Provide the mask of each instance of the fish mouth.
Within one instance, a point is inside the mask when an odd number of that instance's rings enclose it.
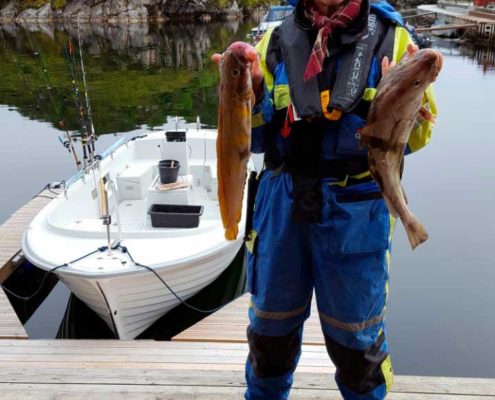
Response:
[[[241,68],[248,68],[250,62],[244,56],[240,56],[234,52],[228,49],[222,54],[222,58],[224,58],[228,55],[234,58]]]

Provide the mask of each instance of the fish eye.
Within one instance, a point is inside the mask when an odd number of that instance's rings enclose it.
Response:
[[[239,76],[240,72],[240,70],[236,68],[232,70],[232,75],[235,77]]]
[[[416,80],[414,83],[414,86],[417,87],[420,85],[420,80]]]

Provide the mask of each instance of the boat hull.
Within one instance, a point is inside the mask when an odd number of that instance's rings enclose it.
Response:
[[[127,340],[133,339],[173,308],[181,303],[152,272],[143,269],[131,275],[126,275],[96,279],[90,279],[61,271],[58,275],[74,294],[100,316],[115,334],[117,338]],[[241,244],[237,244],[205,259],[198,259],[182,265],[175,265],[171,267],[153,267],[156,272],[182,300],[186,300],[201,290],[216,279],[232,262],[240,248]]]

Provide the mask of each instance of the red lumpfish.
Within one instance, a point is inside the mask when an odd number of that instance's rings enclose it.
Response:
[[[433,117],[429,111],[422,107],[422,102],[425,90],[435,80],[443,65],[443,57],[439,52],[431,49],[424,49],[416,52],[404,58],[399,64],[392,67],[382,78],[377,88],[377,93],[371,105],[366,124],[361,133],[361,146],[368,146],[368,157],[371,174],[379,185],[385,201],[391,214],[400,218],[407,233],[410,244],[413,249],[428,239],[428,235],[424,227],[408,208],[406,195],[401,184],[401,170],[403,166],[404,152],[419,112],[425,118],[431,120]]]
[[[221,55],[216,53],[212,60],[219,64],[220,77],[219,94],[217,152],[218,196],[222,220],[226,239],[235,240],[238,235],[238,225],[241,219],[243,198],[247,174],[247,164],[250,156],[251,134],[251,111],[255,101],[250,72],[250,63],[257,59],[257,52],[251,45],[241,42],[235,42]]]

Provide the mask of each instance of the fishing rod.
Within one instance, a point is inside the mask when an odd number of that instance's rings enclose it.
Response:
[[[80,61],[83,83],[87,114],[90,131],[90,137],[91,149],[93,157],[94,159],[95,155],[95,146],[96,136],[93,123],[91,103],[90,100],[89,93],[86,76],[86,72],[84,67],[83,54],[83,49],[80,29],[79,16],[77,20],[78,41],[80,57]]]
[[[45,113],[49,115],[47,110],[44,107],[40,97],[39,93],[35,94],[24,73],[21,67],[20,62],[15,54],[14,50],[10,48],[7,40],[4,35],[3,30],[0,29],[0,35],[2,39],[3,45],[7,53],[11,56],[12,60],[16,67],[19,75],[23,83],[31,96],[32,96],[36,99],[38,108],[39,108]]]
[[[4,47],[7,53],[10,53],[12,59],[17,68],[19,74],[30,95],[36,98],[38,108],[50,119],[50,114],[44,106],[39,92],[34,93],[34,91],[24,73],[20,62],[16,55],[14,50],[10,48],[8,42],[3,33],[3,30],[0,30],[0,35],[4,44]],[[80,170],[81,166],[81,162],[74,147],[71,135],[65,126],[65,122],[61,115],[60,109],[52,97],[51,102],[57,115],[58,123],[61,128],[65,131],[67,139],[61,142],[65,148],[73,155],[77,170]],[[33,52],[41,57],[40,53],[32,47]],[[52,86],[47,74],[48,80],[48,86],[51,90]],[[49,91],[50,96],[51,98],[51,91]],[[43,69],[46,73],[46,68]]]
[[[88,143],[88,130],[86,124],[84,113],[84,107],[81,101],[80,93],[78,84],[76,67],[75,63],[74,50],[71,40],[69,36],[68,46],[64,46],[64,50],[71,77],[75,103],[76,107],[79,111],[79,115],[81,135],[81,140],[83,151],[83,160],[84,168],[88,167],[88,160],[91,164],[92,160],[91,153],[91,149]],[[88,153],[91,158],[88,159]]]
[[[67,148],[71,151],[75,159],[76,165],[79,171],[81,167],[81,162],[78,157],[74,147],[71,134],[68,131],[59,106],[55,100],[52,90],[53,90],[53,86],[41,53],[38,48],[36,42],[32,37],[29,29],[25,29],[26,34],[31,49],[34,55],[34,57],[38,65],[42,72],[47,84],[47,88],[48,96],[53,107],[57,115],[58,123],[61,128],[65,130],[67,139],[63,144]],[[24,24],[27,26],[27,24],[23,17]],[[65,145],[66,142],[69,145]]]

